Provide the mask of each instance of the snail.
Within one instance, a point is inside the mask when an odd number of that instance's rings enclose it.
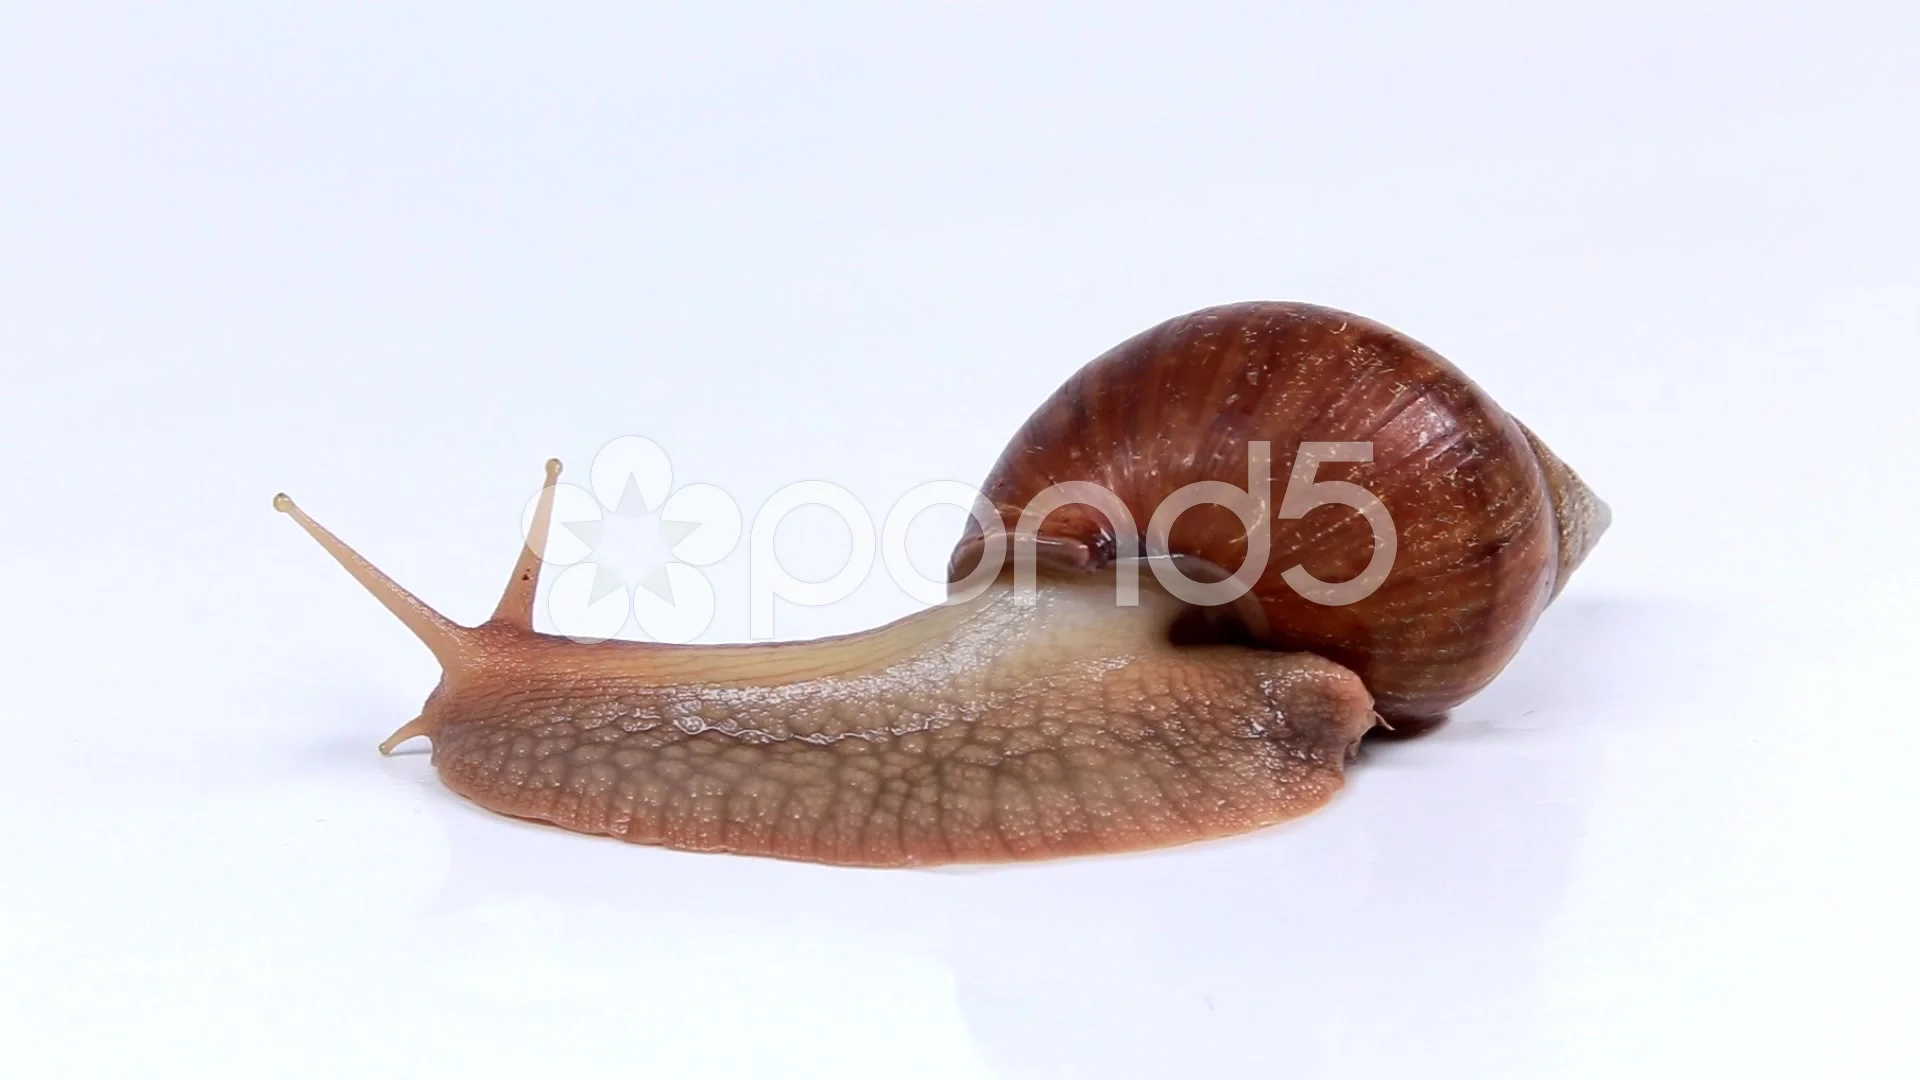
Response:
[[[428,608],[279,494],[274,500],[427,645],[445,671],[420,712],[379,747],[426,735],[445,785],[498,813],[646,844],[870,867],[999,861],[1134,850],[1241,833],[1310,813],[1336,793],[1364,735],[1379,726],[1405,732],[1428,727],[1495,677],[1608,525],[1608,508],[1534,436],[1435,351],[1360,316],[1300,303],[1254,302],[1203,309],[1146,330],[1085,365],[1033,414],[993,468],[949,564],[949,600],[878,629],[815,641],[704,646],[615,641],[586,644],[533,631],[533,602],[561,464],[550,460],[526,541],[492,618],[466,628]]]

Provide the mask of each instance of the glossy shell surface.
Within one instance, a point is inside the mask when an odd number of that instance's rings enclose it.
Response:
[[[1187,484],[1214,479],[1247,488],[1250,443],[1271,444],[1271,548],[1237,622],[1267,646],[1316,652],[1357,671],[1388,717],[1436,717],[1483,687],[1507,663],[1557,588],[1561,535],[1547,473],[1526,431],[1445,358],[1401,333],[1357,315],[1301,303],[1255,302],[1209,308],[1167,321],[1118,345],[1077,372],[1037,410],[1012,440],[982,488],[1011,532],[1034,496],[1064,481],[1090,481],[1118,495],[1142,535],[1160,502]],[[1282,579],[1296,565],[1329,583],[1361,575],[1372,557],[1375,531],[1361,512],[1331,504],[1288,519],[1279,514],[1298,446],[1306,441],[1370,443],[1371,462],[1322,462],[1312,480],[1356,483],[1383,502],[1394,526],[1398,552],[1384,581],[1367,598],[1345,605],[1316,604]],[[1103,570],[1116,553],[1114,523],[1099,509],[1073,504],[1050,513],[1038,527],[1054,573]],[[1202,505],[1182,513],[1169,534],[1168,549],[1196,565],[1238,570],[1246,557],[1248,529],[1226,508]],[[956,550],[956,571],[979,549],[977,525]]]

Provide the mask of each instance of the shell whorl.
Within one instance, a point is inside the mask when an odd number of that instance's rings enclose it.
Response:
[[[1204,479],[1247,486],[1249,443],[1271,443],[1272,550],[1237,620],[1254,638],[1271,647],[1317,652],[1358,672],[1388,717],[1434,718],[1477,691],[1496,675],[1606,526],[1607,509],[1559,459],[1443,357],[1408,337],[1361,316],[1301,303],[1253,302],[1204,309],[1154,326],[1088,363],[1049,398],[1017,433],[981,488],[1011,533],[1034,496],[1064,481],[1091,481],[1114,493],[1142,531],[1157,505],[1178,489]],[[1322,462],[1313,479],[1357,483],[1385,504],[1397,533],[1398,554],[1383,583],[1369,597],[1341,607],[1312,603],[1283,582],[1284,571],[1298,564],[1326,583],[1352,580],[1369,564],[1375,535],[1363,515],[1340,507],[1283,520],[1277,510],[1300,442],[1369,442],[1372,462]],[[1236,570],[1247,556],[1247,528],[1225,508],[1201,505],[1179,516],[1169,536],[1169,551],[1195,565]],[[1047,516],[1037,529],[1041,542],[1079,556],[1045,561],[1054,572],[1099,571],[1114,557],[1114,526],[1098,508],[1072,504]],[[980,531],[974,524],[955,551],[956,576],[979,551]]]
[[[1578,475],[1547,447],[1531,429],[1516,421],[1532,448],[1549,488],[1557,532],[1557,560],[1553,597],[1557,597],[1574,571],[1583,563],[1611,523],[1611,509],[1582,480]]]

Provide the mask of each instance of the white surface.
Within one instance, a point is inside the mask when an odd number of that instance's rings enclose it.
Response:
[[[10,4],[0,26],[0,449],[12,506],[0,551],[9,581],[0,651],[7,757],[0,797],[0,1060],[9,1076],[146,1075],[161,1060],[204,1076],[1706,1076],[1763,1066],[1840,1076],[1915,1075],[1914,619],[1916,342],[1920,340],[1916,20],[1909,5],[1642,4],[1399,11],[1030,11],[1026,5],[628,15],[547,5],[156,12]],[[834,479],[877,509],[924,479],[979,480],[1014,427],[1076,365],[1151,322],[1205,304],[1253,297],[1309,298],[1382,318],[1448,354],[1579,468],[1616,509],[1616,526],[1505,676],[1430,739],[1369,749],[1332,807],[1291,827],[1187,851],[977,871],[872,873],[626,847],[490,817],[440,788],[422,754],[373,754],[434,682],[431,658],[267,503],[282,488],[427,600],[468,621],[491,608],[543,457],[583,464],[618,434],[657,439],[684,480],[719,484],[749,509],[794,479]],[[783,637],[867,627],[914,606],[880,578],[847,603],[780,614]],[[714,567],[720,640],[746,632],[744,560]],[[797,516],[785,550],[827,571],[845,535]],[[947,541],[929,526],[913,542],[931,564]]]

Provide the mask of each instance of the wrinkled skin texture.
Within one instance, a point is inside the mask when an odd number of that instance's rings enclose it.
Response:
[[[638,842],[868,866],[992,861],[1140,849],[1242,832],[1307,813],[1341,786],[1343,766],[1374,719],[1369,696],[1354,674],[1317,657],[1227,646],[1182,649],[1166,642],[1176,602],[1149,594],[1137,608],[1115,607],[1111,587],[1052,585],[1025,603],[1003,582],[966,606],[922,615],[950,623],[919,645],[897,652],[858,637],[814,645],[818,660],[766,652],[767,665],[744,662],[735,680],[690,685],[641,681],[645,646],[619,674],[589,654],[584,664],[524,663],[506,638],[493,662],[441,689],[429,709],[436,766],[448,786],[491,810]]]

